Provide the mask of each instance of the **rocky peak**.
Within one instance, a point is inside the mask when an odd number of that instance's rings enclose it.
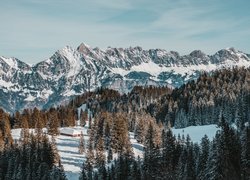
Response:
[[[218,51],[215,55],[212,56],[213,63],[225,63],[226,61],[230,61],[237,62],[241,59],[240,58],[237,53],[237,51],[233,48],[226,48],[228,49],[223,49]]]
[[[88,55],[91,51],[91,50],[90,46],[84,43],[82,43],[77,47],[77,51],[86,55]]]
[[[198,58],[202,58],[206,57],[206,54],[204,53],[200,50],[195,50],[191,52],[190,55],[191,57]]]
[[[174,51],[170,51],[170,54],[176,58],[180,57],[180,54],[178,52]]]

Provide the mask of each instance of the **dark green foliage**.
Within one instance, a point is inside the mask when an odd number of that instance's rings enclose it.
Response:
[[[250,85],[249,81],[250,77],[250,68],[235,68],[233,69],[225,69],[214,72],[210,77],[206,74],[201,75],[195,83],[195,81],[191,81],[179,88],[174,89],[172,93],[161,97],[157,102],[148,106],[147,111],[159,121],[166,122],[170,120],[175,127],[184,127],[194,125],[219,124],[218,118],[221,111],[228,123],[236,123],[241,129],[244,123],[249,121],[250,117]]]
[[[206,135],[202,138],[200,147],[201,147],[199,154],[197,165],[197,173],[198,179],[204,179],[205,177],[205,173],[206,165],[208,160],[209,152],[209,148],[210,144],[208,143],[210,143],[208,138]]]
[[[241,155],[241,169],[242,174],[241,174],[243,179],[250,179],[250,129],[248,125],[243,131],[241,141],[241,147],[242,145],[241,150],[242,148]]]
[[[87,172],[86,169],[87,171],[85,164],[86,163],[83,163],[82,168],[81,174],[80,175],[79,180],[88,180]]]
[[[56,158],[59,155],[54,151],[53,146],[49,141],[47,136],[42,134],[38,135],[28,134],[28,141],[23,141],[19,144],[14,144],[9,147],[4,149],[4,151],[0,153],[0,179],[55,179],[62,180],[66,179],[63,168],[59,162],[59,166],[56,166]]]
[[[162,135],[163,137],[163,141],[162,148],[158,148],[154,141],[154,127],[150,124],[146,136],[144,158],[142,161],[140,159],[128,158],[125,156],[119,156],[118,159],[114,160],[111,167],[107,172],[109,179],[116,179],[133,180],[144,179],[148,180],[159,179],[168,179],[173,180],[177,179],[196,180],[221,180],[231,179],[235,180],[242,179],[249,179],[249,136],[249,127],[245,127],[242,135],[241,142],[239,139],[240,133],[228,125],[222,116],[220,121],[221,129],[217,133],[214,139],[210,142],[206,135],[202,140],[200,145],[196,144],[193,144],[188,135],[186,140],[180,138],[176,139],[172,134],[171,130],[163,131]],[[103,170],[100,166],[98,169],[98,177],[104,178],[102,175]]]

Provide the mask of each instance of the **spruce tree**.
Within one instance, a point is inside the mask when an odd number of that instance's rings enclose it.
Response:
[[[187,158],[185,167],[184,172],[184,177],[185,177],[184,179],[188,180],[192,180],[196,179],[196,175],[195,166],[196,166],[194,156],[193,148],[193,144],[191,143],[192,144],[188,147],[186,148],[188,148],[187,151]]]
[[[122,154],[123,154],[126,152],[126,148],[129,143],[128,129],[127,124],[127,120],[124,115],[125,114],[119,113],[118,113],[113,117],[113,121],[111,135],[111,146],[115,153]]]
[[[85,162],[83,162],[82,167],[81,173],[79,179],[80,180],[88,180],[87,171],[86,172],[87,169],[85,165]]]
[[[107,162],[110,163],[113,159],[113,155],[112,148],[110,146],[108,150]]]
[[[56,110],[53,108],[51,108],[49,112],[49,116],[48,121],[49,119],[48,130],[48,134],[53,135],[58,135],[59,133],[59,128],[58,130],[59,124],[58,115]]]
[[[154,131],[152,123],[150,123],[149,126],[146,136],[145,141],[144,158],[144,167],[145,175],[151,179],[156,178],[158,165],[159,151],[159,149],[156,145],[155,147],[154,138]]]
[[[166,172],[164,176],[168,179],[173,179],[173,173],[175,169],[174,160],[175,162],[174,152],[175,154],[175,139],[172,133],[171,129],[169,129],[165,132],[163,129],[162,136],[162,158],[163,168],[164,168],[163,172]]]
[[[110,126],[108,122],[106,122],[105,125],[104,133],[105,141],[105,148],[106,150],[110,149],[111,134],[110,130]]]
[[[85,171],[87,174],[88,179],[91,180],[92,180],[93,168],[95,162],[95,158],[93,150],[93,138],[94,138],[92,133],[90,133],[90,137],[89,138],[87,152],[86,156]]]
[[[87,119],[88,121],[88,115],[87,111],[83,111],[81,108],[80,115],[80,124],[83,128],[86,124]]]
[[[220,135],[221,134],[217,133],[214,139],[210,145],[209,152],[208,160],[206,166],[205,173],[205,177],[204,179],[218,180],[223,179],[223,175],[222,164],[221,150],[219,148],[220,139]]]
[[[80,136],[78,150],[79,148],[79,153],[82,154],[85,152],[85,142],[84,137],[82,131]]]
[[[201,148],[198,160],[197,169],[197,173],[198,179],[205,179],[205,173],[206,165],[208,161],[209,151],[210,142],[206,134],[202,139],[201,141],[200,148]]]
[[[105,166],[106,157],[104,153],[104,142],[103,138],[100,137],[97,142],[96,153],[96,160],[95,160],[97,167],[102,168],[103,168],[104,164]]]
[[[242,179],[250,179],[250,130],[249,126],[246,126],[243,131],[241,141],[241,150],[242,148],[241,155],[241,175]]]

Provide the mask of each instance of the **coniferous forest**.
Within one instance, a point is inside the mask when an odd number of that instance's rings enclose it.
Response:
[[[0,179],[67,179],[63,170],[55,143],[54,136],[58,136],[60,127],[76,126],[76,120],[80,119],[80,125],[84,126],[89,120],[89,140],[85,143],[84,138],[80,138],[79,153],[86,153],[86,159],[83,163],[80,179],[140,179],[221,180],[246,180],[250,179],[250,68],[232,68],[219,70],[210,74],[204,73],[195,81],[191,81],[175,89],[168,87],[135,87],[130,93],[122,94],[114,90],[100,88],[93,92],[87,92],[72,99],[68,104],[44,109],[32,108],[10,114],[0,108]],[[200,144],[193,143],[189,136],[174,136],[171,130],[172,127],[179,128],[190,126],[216,124],[220,129],[211,141],[205,134]],[[142,158],[135,156],[132,149],[129,132],[133,132],[135,140],[144,146],[144,154]],[[10,129],[22,128],[20,141],[13,140]],[[78,108],[84,104],[91,111],[90,115],[85,111],[78,112]],[[44,128],[48,129],[46,134],[41,130]],[[33,128],[34,132],[28,130]]]

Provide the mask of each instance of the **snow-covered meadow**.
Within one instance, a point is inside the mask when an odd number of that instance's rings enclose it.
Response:
[[[191,139],[194,143],[200,143],[201,139],[204,135],[207,135],[210,140],[212,140],[216,133],[219,128],[214,124],[210,125],[198,126],[190,126],[185,128],[177,129],[172,128],[173,134],[175,134],[177,138],[178,134],[186,136],[189,135]]]

